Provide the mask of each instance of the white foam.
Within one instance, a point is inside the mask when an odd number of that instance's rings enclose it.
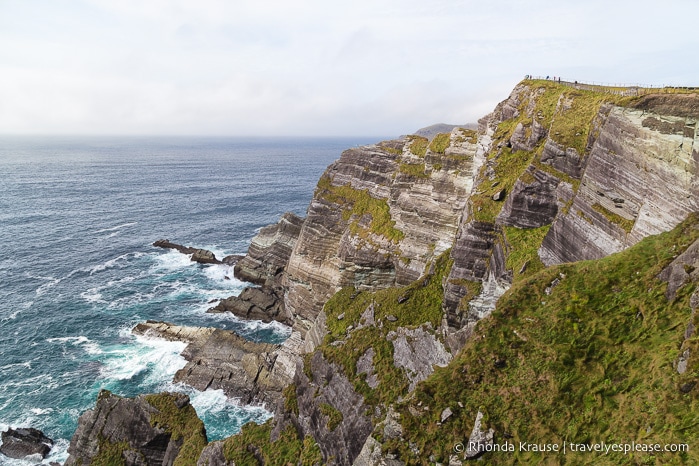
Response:
[[[156,256],[156,264],[154,267],[154,271],[164,271],[169,272],[183,269],[189,267],[195,266],[197,263],[190,260],[190,256],[181,253],[175,250],[170,250],[164,254],[160,254]]]
[[[102,351],[97,343],[84,336],[71,336],[67,337],[61,337],[45,339],[48,343],[65,343],[70,344],[74,346],[82,345],[86,353],[91,354],[101,354]]]
[[[106,303],[108,302],[102,299],[102,294],[97,291],[101,288],[97,287],[96,288],[92,288],[87,291],[81,293],[80,295],[83,299],[89,303]]]
[[[31,408],[30,411],[31,412],[36,415],[40,415],[49,414],[53,412],[55,410],[52,408]]]
[[[127,254],[123,254],[115,258],[109,260],[102,264],[97,265],[89,269],[90,275],[118,266],[122,268],[127,265],[121,265],[121,263],[127,260],[132,254],[127,252]]]
[[[98,230],[94,232],[96,234],[100,233],[113,231],[121,229],[130,226],[136,225],[139,222],[129,222],[131,223],[127,223],[108,228]]]
[[[102,375],[104,379],[128,380],[145,371],[150,370],[145,383],[157,385],[172,379],[176,371],[184,367],[187,361],[180,355],[187,343],[140,336],[131,336],[131,341],[127,344],[104,349]],[[125,329],[119,333],[124,336]]]

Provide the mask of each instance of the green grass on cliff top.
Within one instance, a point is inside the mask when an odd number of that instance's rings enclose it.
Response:
[[[699,360],[694,355],[685,374],[679,375],[673,365],[677,359],[688,322],[699,324],[699,317],[692,317],[689,300],[697,285],[689,282],[677,292],[677,298],[669,302],[665,296],[666,285],[655,277],[678,254],[699,237],[699,215],[693,215],[673,231],[648,238],[628,250],[603,259],[551,267],[515,284],[500,300],[492,316],[480,322],[463,351],[447,368],[438,368],[400,408],[405,441],[391,441],[383,445],[409,464],[428,464],[430,454],[446,465],[455,443],[467,441],[478,411],[484,412],[483,428],[494,428],[496,443],[510,442],[557,443],[689,443],[689,453],[579,454],[558,455],[529,452],[487,453],[483,459],[489,464],[699,464],[699,388],[684,394],[679,389],[699,382]],[[441,426],[440,415],[447,406],[455,413]],[[693,352],[699,351],[699,340],[695,334],[688,343]],[[547,295],[546,290],[557,278],[561,281]],[[421,452],[417,456],[409,446],[409,442]]]

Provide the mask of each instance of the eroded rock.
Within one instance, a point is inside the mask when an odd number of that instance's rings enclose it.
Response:
[[[22,428],[14,429],[10,428],[1,434],[2,442],[0,446],[0,453],[10,458],[21,459],[34,455],[38,455],[43,459],[48,455],[54,443],[54,441],[46,436],[40,430],[32,428]]]

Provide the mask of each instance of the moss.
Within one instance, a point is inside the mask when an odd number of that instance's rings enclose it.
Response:
[[[463,128],[459,128],[459,134],[456,139],[456,142],[459,143],[467,142],[471,144],[476,144],[477,142],[478,135],[477,131],[469,129]]]
[[[286,411],[297,415],[299,414],[298,402],[295,384],[290,384],[283,390],[284,402],[284,406]]]
[[[430,176],[425,170],[425,164],[417,164],[401,163],[399,166],[399,171],[410,176],[418,178],[429,178]]]
[[[189,404],[179,409],[175,403],[176,394],[162,393],[153,395],[148,395],[144,398],[150,405],[157,409],[158,413],[151,414],[151,424],[171,432],[173,440],[182,440],[182,446],[174,464],[174,466],[195,464],[207,442],[204,426],[193,407]]]
[[[356,391],[364,396],[367,403],[372,406],[391,403],[406,393],[409,384],[403,370],[395,367],[393,363],[393,344],[387,340],[387,333],[399,327],[414,328],[428,322],[435,328],[439,327],[443,314],[442,307],[442,279],[448,275],[452,262],[446,250],[435,262],[434,274],[425,276],[406,287],[400,288],[396,287],[374,292],[358,292],[352,287],[343,288],[326,303],[324,309],[327,316],[328,334],[323,345],[318,348],[326,359],[339,365],[354,385]],[[371,348],[374,350],[373,365],[379,381],[379,387],[372,389],[366,384],[364,374],[356,374],[356,361]],[[375,326],[367,326],[357,329],[362,314],[370,305],[374,305]],[[344,345],[333,347],[332,342],[344,339]],[[340,314],[344,314],[343,320],[336,319]],[[397,319],[392,322],[387,316],[393,316]],[[348,329],[350,325],[355,329],[348,334]]]
[[[123,456],[123,452],[130,449],[129,443],[125,441],[116,443],[111,443],[100,434],[98,437],[98,453],[92,460],[90,464],[96,466],[120,466],[126,464],[125,459]]]
[[[435,136],[432,140],[429,146],[430,151],[440,154],[444,154],[446,150],[450,144],[450,133],[440,133]]]
[[[592,206],[592,209],[601,214],[611,222],[617,225],[623,229],[626,233],[630,233],[633,228],[635,221],[627,219],[616,213],[610,211],[600,204],[595,202]]]
[[[691,449],[684,453],[586,455],[524,452],[486,453],[482,461],[491,464],[699,464],[699,432],[695,427],[699,422],[699,389],[684,395],[679,389],[683,384],[699,382],[699,360],[691,360],[686,373],[680,375],[673,368],[690,314],[689,300],[697,285],[691,282],[680,289],[674,301],[665,299],[666,284],[656,278],[675,256],[699,238],[699,215],[694,214],[673,231],[645,239],[627,250],[596,261],[587,261],[548,268],[516,282],[501,299],[491,317],[480,321],[467,345],[448,367],[439,369],[416,389],[413,396],[399,405],[404,439],[386,441],[383,447],[408,464],[428,464],[427,457],[446,464],[454,444],[465,440],[479,410],[485,414],[484,428],[494,428],[498,442],[558,443],[687,443]],[[441,411],[449,406],[454,413],[447,423],[438,424]],[[549,295],[546,290],[555,279],[561,280]],[[420,449],[418,457],[412,449]]]
[[[538,255],[538,250],[550,228],[550,224],[542,227],[531,229],[523,229],[505,226],[503,229],[506,242],[508,246],[507,251],[506,267],[513,271],[513,280],[517,281],[543,269],[544,266]],[[520,271],[526,263],[526,266],[520,274]]]
[[[429,142],[427,138],[422,137],[413,135],[409,137],[410,139],[409,148],[410,152],[419,157],[425,157]]]
[[[261,425],[250,423],[243,426],[240,433],[224,440],[223,449],[224,456],[227,461],[232,461],[239,465],[259,465],[258,457],[262,460],[264,465],[275,466],[285,466],[289,464],[300,464],[306,466],[319,465],[322,461],[319,447],[311,437],[299,438],[297,431],[290,425],[282,431],[278,439],[274,442],[270,441],[271,429],[271,420]]]
[[[333,431],[343,420],[343,416],[341,412],[329,404],[327,403],[321,403],[320,410],[322,414],[328,417],[328,420],[326,426],[329,431]]]
[[[403,239],[404,233],[394,227],[396,222],[391,219],[389,206],[385,199],[377,199],[371,196],[367,190],[359,190],[352,188],[349,184],[344,186],[334,186],[328,177],[322,176],[315,195],[343,207],[343,220],[351,220],[350,227],[352,233],[364,237],[370,232],[384,237],[395,243]],[[371,219],[369,230],[365,231],[359,224],[360,219],[365,215],[369,215]]]

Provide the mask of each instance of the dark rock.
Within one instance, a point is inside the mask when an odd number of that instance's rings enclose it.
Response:
[[[505,199],[506,191],[505,187],[492,196],[492,199],[495,201],[501,201]]]
[[[54,441],[46,436],[39,430],[32,428],[23,428],[13,429],[11,428],[1,434],[2,442],[0,446],[0,453],[11,458],[20,459],[33,455],[40,455],[42,459],[46,457],[52,448]]]
[[[696,381],[691,381],[693,382],[688,382],[681,385],[679,389],[682,393],[686,394],[690,392],[694,389],[696,385]]]
[[[277,321],[288,325],[292,325],[292,319],[284,312],[283,289],[276,290],[265,287],[261,288],[253,287],[248,287],[243,290],[239,296],[232,296],[221,301],[215,306],[206,311],[210,313],[218,313],[229,312],[243,319],[254,320],[260,320],[264,322],[268,322]]]
[[[285,213],[277,224],[267,226],[261,229],[251,242],[247,254],[235,264],[234,273],[236,278],[262,286],[275,287],[280,286],[281,274],[287,265],[293,249],[299,236],[304,219],[292,213]]]
[[[186,255],[192,255],[191,259],[192,261],[204,264],[219,264],[223,262],[218,260],[212,252],[204,249],[195,248],[184,246],[174,243],[173,243],[166,239],[161,239],[154,242],[152,246],[168,249],[174,249]]]
[[[315,351],[309,360],[311,379],[306,376],[302,367],[297,367],[295,379],[298,410],[295,424],[303,436],[310,435],[316,440],[322,452],[325,464],[351,465],[362,449],[373,428],[371,417],[367,413],[371,411],[361,395],[356,392],[353,385],[341,369],[325,360],[320,351]],[[329,417],[324,412],[328,405],[338,412],[338,418],[331,426]],[[272,439],[282,431],[284,426],[280,423],[275,428]],[[332,463],[327,459],[333,458]]]
[[[230,266],[234,266],[240,260],[245,257],[244,255],[232,254],[234,255],[229,255],[224,257],[221,261],[222,263]]]
[[[189,438],[198,437],[200,443],[206,443],[206,434],[203,424],[198,418],[186,395],[177,393],[164,393],[156,395],[140,395],[133,399],[123,398],[104,390],[99,393],[95,409],[87,411],[78,419],[78,427],[70,443],[68,450],[69,456],[64,466],[74,466],[91,463],[97,459],[104,461],[105,448],[111,449],[110,458],[114,459],[115,450],[122,464],[129,466],[144,465],[172,465],[180,452],[185,440],[183,435]],[[174,429],[178,429],[178,434],[174,435]],[[173,422],[181,425],[174,426]]]
[[[557,178],[530,165],[525,175],[532,180],[526,183],[522,181],[523,177],[517,180],[500,213],[497,218],[498,223],[521,228],[535,228],[550,224],[554,219],[558,211],[556,189],[559,183]]]

